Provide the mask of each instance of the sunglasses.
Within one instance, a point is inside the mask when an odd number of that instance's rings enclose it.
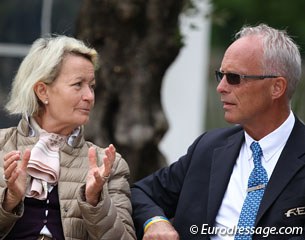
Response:
[[[234,73],[224,73],[216,70],[215,72],[216,80],[218,83],[222,80],[225,75],[226,77],[227,82],[231,85],[235,85],[240,84],[242,78],[243,79],[256,79],[260,80],[268,78],[276,78],[280,76],[268,75],[242,75]]]

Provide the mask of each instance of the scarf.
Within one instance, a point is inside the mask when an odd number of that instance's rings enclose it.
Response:
[[[27,171],[31,178],[30,183],[27,188],[26,193],[26,197],[32,197],[40,200],[44,200],[47,198],[48,190],[48,185],[56,185],[58,181],[59,177],[60,164],[59,161],[59,150],[65,142],[68,137],[61,135],[53,133],[49,133],[39,127],[39,126],[33,118],[31,118],[31,125],[35,131],[35,134],[39,134],[39,141],[36,143],[31,151],[30,159],[27,167]]]

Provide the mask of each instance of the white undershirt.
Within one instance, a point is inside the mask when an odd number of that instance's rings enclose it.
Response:
[[[254,166],[250,145],[254,141],[245,131],[245,142],[242,144],[239,155],[233,169],[232,174],[215,222],[215,227],[233,229],[238,224],[239,217],[247,192],[246,193],[247,187],[248,179]],[[278,128],[259,141],[261,147],[263,152],[262,163],[263,167],[266,169],[269,180],[281,153],[293,128],[296,119],[291,111],[290,114],[286,121]],[[218,235],[211,237],[211,240],[233,240],[235,236],[228,236]]]

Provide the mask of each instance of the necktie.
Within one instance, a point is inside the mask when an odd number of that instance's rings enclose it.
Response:
[[[254,168],[252,171],[248,180],[248,184],[247,195],[242,208],[238,224],[238,229],[250,229],[254,226],[257,213],[262,198],[264,193],[265,188],[268,182],[268,178],[267,173],[261,163],[262,150],[258,142],[252,142],[250,147],[252,151],[253,158],[254,164]],[[252,234],[246,234],[246,230],[243,234],[236,233],[235,240],[247,240],[252,239]]]

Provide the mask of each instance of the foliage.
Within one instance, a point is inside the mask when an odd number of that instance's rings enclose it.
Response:
[[[212,37],[213,39],[212,43],[214,47],[219,46],[228,45],[232,40],[233,34],[245,24],[254,25],[260,23],[266,23],[271,26],[280,29],[286,29],[287,31],[294,39],[304,51],[305,47],[305,19],[301,17],[305,8],[305,1],[301,0],[296,0],[292,3],[284,0],[250,0],[246,1],[242,0],[213,0],[213,8],[214,8],[212,17],[213,27]]]

